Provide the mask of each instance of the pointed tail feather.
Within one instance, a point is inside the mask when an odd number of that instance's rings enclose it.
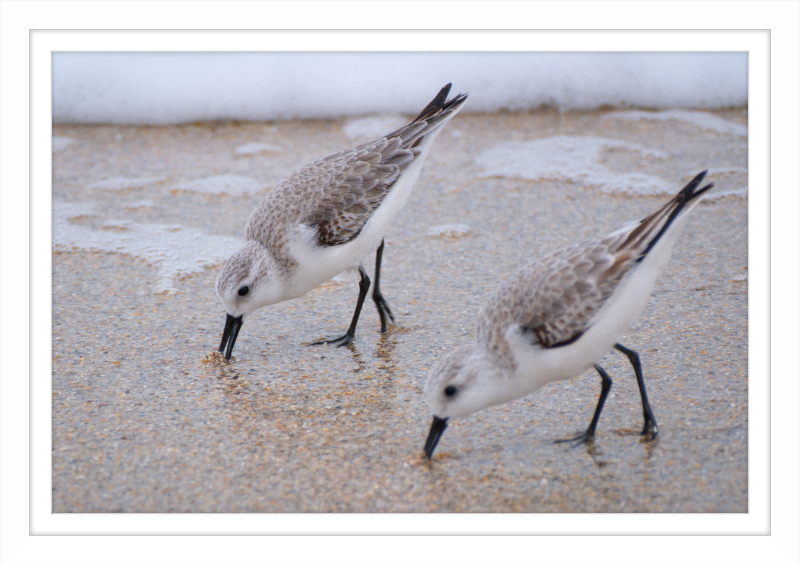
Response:
[[[468,95],[462,93],[449,100],[445,100],[452,86],[448,83],[413,121],[392,133],[386,135],[387,138],[400,137],[404,148],[412,148],[418,146],[426,136],[439,129],[453,117],[460,109]]]
[[[468,94],[463,93],[456,96],[450,100],[446,100],[451,87],[451,83],[447,83],[439,92],[436,96],[411,123],[429,119],[437,114],[444,112],[462,103],[467,98]]]
[[[423,120],[437,112],[442,110],[446,101],[447,96],[453,83],[449,83],[443,87],[435,97],[411,123]]]
[[[634,249],[647,243],[646,247],[639,255],[636,261],[641,262],[666,232],[678,216],[690,202],[694,201],[714,186],[713,182],[697,190],[708,170],[701,172],[680,191],[676,196],[660,209],[643,220],[631,233],[621,248]]]

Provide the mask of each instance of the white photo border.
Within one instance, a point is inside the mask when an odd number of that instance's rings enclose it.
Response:
[[[289,537],[268,539],[270,557],[288,561],[317,554],[317,561],[357,563],[383,560],[403,562],[422,557],[444,563],[452,558],[461,563],[497,558],[495,539],[475,538],[454,540],[386,538],[382,534],[488,534],[537,535],[537,539],[503,538],[507,563],[537,556],[549,562],[582,562],[605,555],[616,563],[642,563],[649,554],[661,561],[686,560],[714,563],[798,562],[798,397],[798,258],[799,116],[797,2],[746,2],[730,5],[714,2],[440,2],[422,3],[298,2],[205,2],[200,12],[187,2],[2,2],[0,61],[2,232],[2,401],[0,477],[0,522],[4,539],[1,562],[98,563],[158,561],[197,563],[233,561],[225,535],[366,534],[355,554],[347,538],[324,538],[309,545]],[[50,244],[51,157],[50,52],[55,51],[130,51],[375,50],[387,33],[403,39],[390,45],[413,45],[415,51],[675,51],[748,51],[750,55],[749,123],[749,334],[749,512],[745,514],[478,515],[154,514],[52,514],[50,506],[51,261]],[[534,31],[367,31],[374,26],[417,26],[421,10],[429,21],[462,29],[549,24],[557,29]],[[277,21],[288,29],[339,25],[364,27],[365,31],[257,31],[237,29],[244,23]],[[267,558],[258,537],[236,538],[236,562],[261,562]],[[558,538],[563,535],[634,536],[629,538],[595,537],[577,545]],[[180,31],[213,27],[228,27],[228,31]],[[781,262],[769,264],[772,243]],[[618,30],[565,31],[604,26]],[[30,273],[30,279],[9,276],[9,272]],[[781,307],[770,318],[771,299]],[[345,17],[363,8],[362,18]],[[154,23],[169,30],[145,29]]]

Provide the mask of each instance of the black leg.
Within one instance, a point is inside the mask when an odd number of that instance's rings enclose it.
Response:
[[[635,372],[641,396],[644,419],[644,426],[641,435],[650,435],[650,439],[655,439],[658,433],[657,424],[652,410],[647,397],[639,356],[635,351],[628,349],[618,343],[613,347],[627,356],[633,367]]]
[[[612,380],[603,368],[595,364],[594,366],[601,377],[601,393],[591,423],[585,432],[577,437],[559,440],[554,443],[558,443],[570,441],[589,443],[593,441],[596,428],[599,418],[601,412],[605,401],[612,384]]]
[[[389,319],[394,325],[395,319],[388,305],[380,292],[380,272],[382,257],[384,246],[384,239],[381,243],[377,250],[375,268],[375,281],[372,296],[379,314],[381,322],[381,332],[384,333],[387,331],[387,323]]]
[[[357,303],[350,326],[346,333],[342,336],[336,339],[325,341],[325,340],[313,343],[312,345],[319,345],[324,344],[342,346],[352,342],[354,339],[355,331],[362,307],[370,285],[370,280],[364,268],[360,264],[359,271],[361,278],[359,285],[359,295]]]

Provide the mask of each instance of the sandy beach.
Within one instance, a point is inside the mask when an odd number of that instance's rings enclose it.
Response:
[[[311,342],[340,335],[347,328],[357,296],[357,273],[346,273],[301,298],[262,309],[245,321],[230,364],[207,361],[222,335],[225,313],[214,292],[214,280],[225,258],[243,237],[248,215],[272,185],[305,163],[368,140],[370,128],[396,119],[291,121],[260,123],[201,123],[167,127],[53,126],[53,512],[748,512],[748,290],[747,109],[702,112],[719,120],[664,119],[605,111],[561,113],[545,109],[531,113],[459,114],[439,136],[408,203],[387,234],[380,286],[399,323],[384,335],[371,300],[365,304],[354,343],[343,348],[311,347]],[[601,363],[614,381],[592,446],[552,443],[585,430],[591,418],[601,385],[594,370],[546,387],[530,396],[452,422],[430,463],[421,458],[431,416],[422,388],[428,369],[445,353],[472,338],[476,313],[498,282],[537,256],[645,217],[704,168],[716,189],[694,211],[643,315],[620,342],[640,353],[648,392],[661,434],[656,442],[640,442],[641,406],[633,372],[626,358],[611,352]],[[559,137],[624,141],[587,143],[599,152],[591,167],[613,180],[623,173],[631,175],[631,190],[616,190],[575,174],[567,179],[528,178],[509,164],[530,141]],[[640,190],[637,175],[653,175],[669,186],[668,192]],[[530,153],[533,162],[556,158]],[[364,262],[372,276],[374,256]]]

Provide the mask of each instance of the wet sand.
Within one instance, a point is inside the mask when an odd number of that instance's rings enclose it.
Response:
[[[341,335],[349,324],[358,291],[354,272],[303,297],[260,310],[245,322],[230,364],[203,362],[218,344],[226,316],[213,291],[220,263],[176,280],[174,292],[158,292],[159,266],[132,254],[60,248],[53,252],[53,512],[748,512],[747,198],[729,197],[702,202],[694,211],[642,317],[621,341],[639,352],[661,437],[653,443],[640,442],[641,406],[633,372],[624,356],[611,353],[601,362],[614,382],[592,447],[552,443],[586,429],[601,387],[594,371],[549,386],[528,397],[452,422],[430,463],[420,457],[431,417],[421,389],[428,369],[442,355],[471,337],[477,310],[498,282],[534,257],[576,241],[611,231],[656,209],[668,197],[607,194],[579,184],[482,176],[475,160],[497,144],[560,135],[618,138],[666,153],[657,157],[625,151],[609,151],[604,164],[612,170],[648,172],[674,184],[675,192],[700,170],[717,166],[747,166],[747,140],[682,123],[603,119],[604,113],[541,113],[461,114],[439,136],[409,202],[387,234],[381,286],[399,324],[383,335],[371,300],[365,304],[354,345],[341,348],[308,346],[313,340]],[[263,193],[233,196],[180,189],[180,184],[203,176],[240,174],[270,185],[304,163],[356,144],[342,133],[345,120],[199,124],[169,127],[55,126],[53,135],[75,140],[53,155],[53,201],[93,202],[100,217],[69,220],[92,229],[125,231],[126,223],[102,224],[106,219],[181,226],[212,236],[243,237],[244,224]],[[92,184],[115,177],[161,179],[145,186],[111,190]],[[282,150],[240,155],[234,149],[248,143],[264,143]],[[445,224],[464,224],[470,231],[431,236],[428,231]],[[736,124],[748,123],[745,109],[715,113]],[[736,188],[710,174],[719,191]],[[373,257],[364,263],[372,276]]]

